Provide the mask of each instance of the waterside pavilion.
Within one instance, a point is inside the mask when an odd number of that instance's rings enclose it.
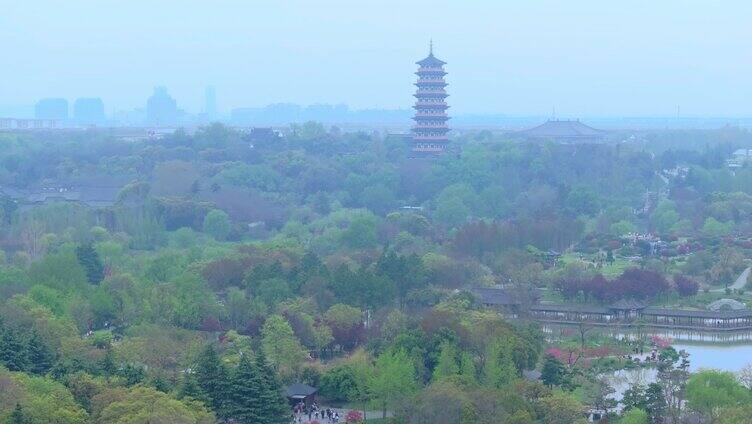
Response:
[[[609,305],[592,305],[572,303],[565,304],[538,302],[529,307],[526,313],[531,319],[545,323],[578,325],[584,323],[599,326],[630,327],[641,326],[672,329],[727,331],[752,330],[752,309],[734,309],[724,308],[712,310],[677,309],[649,307],[644,303],[637,301],[624,299]],[[503,289],[484,288],[471,290],[478,300],[479,304],[496,309],[508,317],[522,316],[521,303]]]

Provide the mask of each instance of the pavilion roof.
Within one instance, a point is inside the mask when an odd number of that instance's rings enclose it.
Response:
[[[316,388],[309,386],[303,383],[293,383],[285,389],[286,395],[287,397],[300,396],[309,396],[317,392]]]
[[[619,310],[638,310],[646,308],[647,304],[636,300],[630,299],[621,299],[610,305],[610,309]]]

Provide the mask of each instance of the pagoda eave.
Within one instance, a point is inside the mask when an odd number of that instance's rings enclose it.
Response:
[[[413,106],[411,106],[415,109],[423,109],[444,110],[450,108],[450,106],[445,104],[432,104],[428,103],[426,104],[417,104]]]

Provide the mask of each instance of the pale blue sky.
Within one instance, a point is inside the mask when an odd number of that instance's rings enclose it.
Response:
[[[40,97],[102,96],[109,111],[142,106],[154,85],[166,85],[180,105],[193,112],[201,111],[205,84],[215,84],[220,110],[278,102],[313,103],[346,103],[355,108],[407,108],[412,102],[414,62],[426,55],[428,39],[433,37],[437,56],[448,62],[452,113],[549,114],[553,106],[564,116],[635,116],[675,114],[677,104],[686,115],[752,116],[752,2],[744,0],[562,1],[344,1],[0,0],[0,51],[4,60],[0,70],[0,106],[33,104]]]

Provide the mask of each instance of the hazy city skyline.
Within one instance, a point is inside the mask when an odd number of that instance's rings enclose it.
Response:
[[[408,109],[412,104],[415,62],[427,54],[429,38],[434,38],[436,55],[446,61],[452,114],[491,113],[514,115],[548,115],[554,106],[562,116],[664,116],[676,114],[677,105],[688,116],[752,116],[752,57],[749,53],[751,4],[734,0],[715,5],[697,1],[634,2],[627,7],[592,1],[562,3],[550,1],[520,4],[439,2],[389,2],[369,3],[335,2],[278,2],[267,4],[231,1],[185,5],[178,1],[148,2],[141,0],[103,6],[100,1],[82,0],[61,4],[48,0],[8,4],[0,18],[0,46],[13,65],[0,68],[0,108],[33,105],[41,98],[103,98],[107,113],[144,107],[155,86],[166,86],[180,107],[193,114],[205,110],[205,86],[215,86],[218,110],[226,116],[231,109],[287,102],[301,104],[347,104],[353,109]]]

